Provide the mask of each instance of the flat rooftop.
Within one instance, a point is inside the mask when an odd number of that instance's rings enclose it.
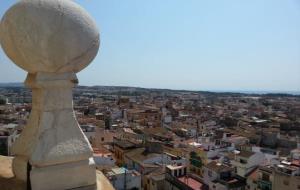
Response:
[[[209,190],[208,186],[203,183],[200,182],[190,177],[184,177],[186,176],[177,178],[178,180],[191,188],[197,190]]]

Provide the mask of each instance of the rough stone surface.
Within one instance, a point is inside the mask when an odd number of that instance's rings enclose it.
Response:
[[[0,177],[3,178],[13,178],[14,176],[13,172],[12,171],[12,163],[13,157],[9,157],[3,156],[0,155]]]
[[[26,183],[23,181],[16,178],[12,170],[12,163],[14,158],[13,157],[9,157],[1,156],[0,154],[0,189],[3,190],[25,190],[26,188]]]
[[[70,189],[78,187],[82,187],[86,186],[95,185],[96,179],[95,164],[92,158],[90,159],[77,162],[73,162],[66,164],[49,166],[49,167],[36,168],[32,168],[30,175],[31,183],[31,189],[36,190],[44,189],[43,190],[66,189]]]
[[[104,175],[102,172],[98,171],[96,173],[97,181],[97,185],[95,185],[83,187],[72,189],[73,190],[115,190],[115,189],[109,181]]]
[[[27,181],[27,173],[28,161],[28,157],[24,156],[18,156],[16,157],[15,157],[12,164],[12,168],[14,172],[14,176],[18,179],[25,182]]]
[[[30,174],[31,187],[33,190],[64,189],[95,185],[96,183],[96,171],[93,162],[88,160],[92,157],[92,149],[88,141],[79,126],[74,113],[72,101],[72,88],[76,83],[77,79],[74,73],[38,73],[34,74],[29,74],[25,82],[28,87],[32,88],[33,101],[31,114],[27,125],[12,147],[12,152],[16,157],[13,163],[13,168],[16,178],[22,181],[26,182],[27,178],[28,162],[32,167]]]
[[[15,177],[13,172],[12,169],[12,163],[15,158],[11,157],[0,156],[0,189],[3,190],[26,190],[26,185],[23,181],[19,180]],[[93,185],[82,187],[75,188],[72,190],[114,190],[113,186],[110,183],[104,175],[99,171],[96,172],[96,177],[97,185]]]
[[[19,66],[30,73],[43,72],[77,72],[81,70],[89,64],[97,54],[100,39],[98,31],[94,21],[83,9],[71,0],[22,0],[9,9],[3,17],[0,27],[0,38],[2,47],[8,56]]]

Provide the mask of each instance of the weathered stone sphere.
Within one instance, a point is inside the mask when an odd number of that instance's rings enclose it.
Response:
[[[0,27],[0,40],[2,47],[9,58],[17,65],[30,73],[43,72],[57,72],[61,73],[66,72],[78,72],[87,66],[94,58],[98,52],[100,40],[98,30],[95,23],[85,10],[71,0],[22,0],[17,3],[8,10],[2,19]]]

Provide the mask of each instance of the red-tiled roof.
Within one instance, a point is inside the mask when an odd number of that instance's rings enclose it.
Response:
[[[190,177],[187,177],[183,176],[185,177],[181,177],[177,179],[191,188],[195,190],[208,190],[208,186],[203,183],[200,182]]]
[[[292,163],[292,165],[294,165],[298,167],[300,167],[300,160],[293,160]]]

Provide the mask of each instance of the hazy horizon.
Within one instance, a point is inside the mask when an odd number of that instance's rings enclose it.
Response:
[[[194,90],[199,91],[262,92],[300,92],[300,1],[294,0],[239,1],[235,0],[229,1],[222,0],[218,1],[182,1],[178,0],[166,1],[153,0],[149,2],[133,0],[129,1],[76,0],[92,15],[100,29],[101,39],[100,51],[94,61],[88,67],[78,74],[80,85],[91,86],[95,85],[108,86],[128,86],[148,88]],[[23,82],[27,74],[8,60],[0,47],[0,82]],[[4,13],[17,0],[7,0],[0,3],[0,16],[2,17]]]
[[[263,90],[259,91],[251,90],[232,90],[228,89],[223,90],[213,89],[184,89],[180,88],[176,89],[172,88],[165,88],[149,87],[131,86],[110,85],[96,85],[98,84],[92,85],[84,85],[80,84],[77,86],[92,87],[98,87],[96,86],[103,87],[118,87],[139,88],[152,89],[165,90],[184,91],[193,91],[197,92],[199,91],[221,93],[236,93],[255,94],[274,94],[278,93],[281,94],[300,95],[300,91],[276,91],[270,90],[265,91]],[[8,82],[4,83],[0,82],[0,87],[5,86],[23,85],[25,84],[22,82]]]

